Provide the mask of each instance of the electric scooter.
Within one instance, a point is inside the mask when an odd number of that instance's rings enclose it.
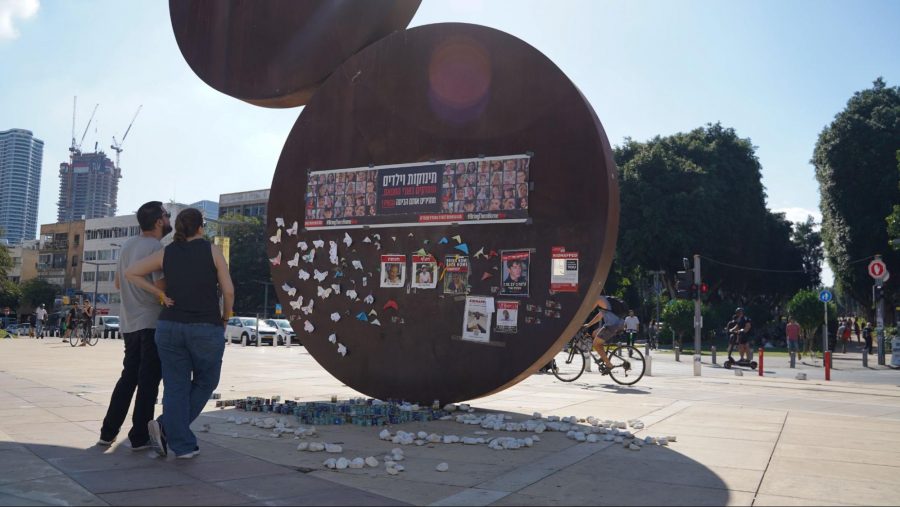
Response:
[[[736,360],[732,357],[732,353],[738,341],[738,338],[736,334],[732,334],[729,341],[728,358],[723,364],[726,369],[730,369],[734,366],[745,367],[754,370],[758,367],[758,363],[752,360],[752,350],[749,351],[750,356],[748,359]]]

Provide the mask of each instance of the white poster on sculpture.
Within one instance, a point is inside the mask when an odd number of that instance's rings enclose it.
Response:
[[[490,341],[490,323],[494,309],[493,298],[481,296],[467,296],[464,314],[464,322],[462,332],[462,339],[468,341],[483,342],[485,343]]]

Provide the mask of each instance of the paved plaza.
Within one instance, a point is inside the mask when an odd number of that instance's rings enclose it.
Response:
[[[641,419],[646,425],[637,435],[678,436],[672,445],[631,451],[611,442],[577,443],[561,433],[544,433],[532,448],[496,452],[483,445],[441,444],[405,447],[404,471],[392,477],[381,467],[332,471],[323,467],[324,453],[299,452],[293,435],[273,439],[269,430],[227,422],[229,416],[254,416],[231,409],[216,409],[213,402],[193,426],[209,425],[209,431],[200,433],[201,455],[191,460],[163,459],[148,451],[131,452],[126,439],[109,448],[95,446],[101,420],[121,366],[122,341],[102,339],[96,347],[72,348],[57,338],[41,340],[23,338],[0,340],[0,505],[396,505],[884,505],[900,503],[900,371],[875,366],[874,354],[867,369],[859,365],[859,354],[836,355],[832,381],[824,382],[822,368],[808,360],[791,370],[783,357],[766,357],[764,378],[746,369],[742,375],[705,363],[702,376],[694,377],[689,356],[677,363],[670,353],[654,354],[653,375],[627,389],[593,372],[568,385],[548,375],[535,375],[511,389],[470,403],[479,411],[500,411],[522,421],[534,413],[619,420]],[[228,346],[218,393],[224,398],[281,395],[286,399],[323,400],[360,396],[325,372],[303,348]],[[378,440],[379,427],[319,426],[317,441],[342,444],[344,457],[382,457],[397,445]],[[472,436],[482,428],[447,421],[392,426],[396,430]],[[450,465],[446,473],[434,470],[441,461]],[[794,379],[799,370],[808,374],[805,381]]]

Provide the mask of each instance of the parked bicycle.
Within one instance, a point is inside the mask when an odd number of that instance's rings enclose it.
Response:
[[[627,344],[627,337],[621,333],[611,342],[604,345],[610,362],[612,366],[608,367],[593,348],[593,338],[586,330],[582,329],[571,339],[551,363],[550,369],[559,380],[566,382],[576,381],[585,371],[588,359],[594,361],[598,367],[601,374],[607,373],[613,381],[621,385],[632,385],[636,383],[642,378],[646,368],[644,356],[637,348]]]
[[[76,321],[72,328],[72,332],[68,340],[71,346],[74,347],[78,346],[83,343],[94,347],[99,341],[99,337],[89,332],[87,327],[82,324],[81,321]]]

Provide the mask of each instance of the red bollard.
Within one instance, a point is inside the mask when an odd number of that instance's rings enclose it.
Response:
[[[830,382],[831,359],[831,352],[826,350],[824,359],[825,375],[825,380]]]
[[[758,350],[759,361],[758,362],[758,375],[760,376],[764,376],[764,368],[763,364],[764,358],[764,348],[760,347]]]

